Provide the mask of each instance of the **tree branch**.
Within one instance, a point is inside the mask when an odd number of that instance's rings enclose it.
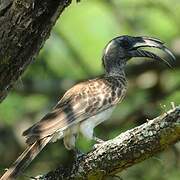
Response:
[[[99,145],[89,153],[80,157],[79,157],[77,161],[73,163],[72,167],[67,168],[63,167],[60,167],[54,171],[42,176],[37,179],[42,179],[46,180],[53,179],[64,179],[62,180],[70,179],[87,179],[100,180],[107,176],[115,174],[124,170],[128,167],[132,166],[162,151],[170,146],[180,140],[180,106],[179,106],[172,110],[171,110],[164,114],[139,126],[125,132],[113,139],[105,142]]]
[[[59,16],[63,11],[71,2],[71,0],[53,0],[53,2],[50,0],[25,0],[21,1],[17,0],[2,0],[0,3],[0,58],[0,102],[6,97],[8,92],[12,86],[19,77],[25,70],[30,63],[32,62],[33,58],[37,54],[47,38],[48,38],[51,30],[56,21]]]

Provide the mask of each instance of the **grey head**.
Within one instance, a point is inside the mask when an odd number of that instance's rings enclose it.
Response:
[[[168,60],[171,61],[175,61],[175,57],[171,51],[165,46],[163,42],[158,39],[142,36],[135,37],[126,35],[122,36],[120,36],[113,39],[107,44],[104,50],[102,59],[103,61],[103,65],[105,69],[108,74],[117,74],[124,70],[124,67],[127,61],[134,57],[142,57],[149,58],[166,63],[167,65],[171,67],[171,66]],[[167,60],[161,57],[150,51],[141,49],[143,47],[147,47],[156,48],[160,49],[166,53],[168,58],[169,59]]]

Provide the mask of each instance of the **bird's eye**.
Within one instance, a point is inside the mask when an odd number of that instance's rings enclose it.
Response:
[[[123,41],[122,42],[122,46],[125,48],[129,48],[130,46],[130,45],[129,41],[125,40]]]

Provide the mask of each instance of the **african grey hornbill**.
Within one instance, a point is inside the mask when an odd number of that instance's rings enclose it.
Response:
[[[25,131],[23,134],[27,139],[28,147],[5,173],[1,178],[1,180],[13,179],[17,177],[49,142],[53,142],[64,137],[64,144],[67,149],[71,149],[75,148],[75,141],[78,133],[82,133],[87,139],[93,139],[93,129],[99,124],[109,118],[113,110],[117,105],[125,96],[127,86],[126,81],[125,73],[124,71],[127,61],[134,57],[143,57],[150,58],[167,63],[169,65],[168,61],[149,51],[141,49],[143,47],[151,47],[158,48],[166,52],[170,59],[174,60],[175,58],[169,49],[168,50],[160,40],[148,37],[135,37],[124,35],[126,36],[120,36],[113,39],[108,43],[104,50],[102,59],[105,72],[104,76],[79,83],[67,91],[50,113],[44,116],[41,120]]]

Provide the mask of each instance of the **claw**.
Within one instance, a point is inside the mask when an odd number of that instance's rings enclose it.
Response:
[[[93,149],[96,149],[101,146],[101,144],[105,142],[105,141],[97,137],[93,136],[93,140],[96,141],[96,144],[93,145]]]
[[[97,142],[96,143],[102,144],[101,143],[105,142],[105,141],[95,136],[94,135],[93,140]]]
[[[77,160],[83,156],[84,156],[84,153],[78,149],[76,147],[74,150],[73,148],[74,155],[76,160]]]

